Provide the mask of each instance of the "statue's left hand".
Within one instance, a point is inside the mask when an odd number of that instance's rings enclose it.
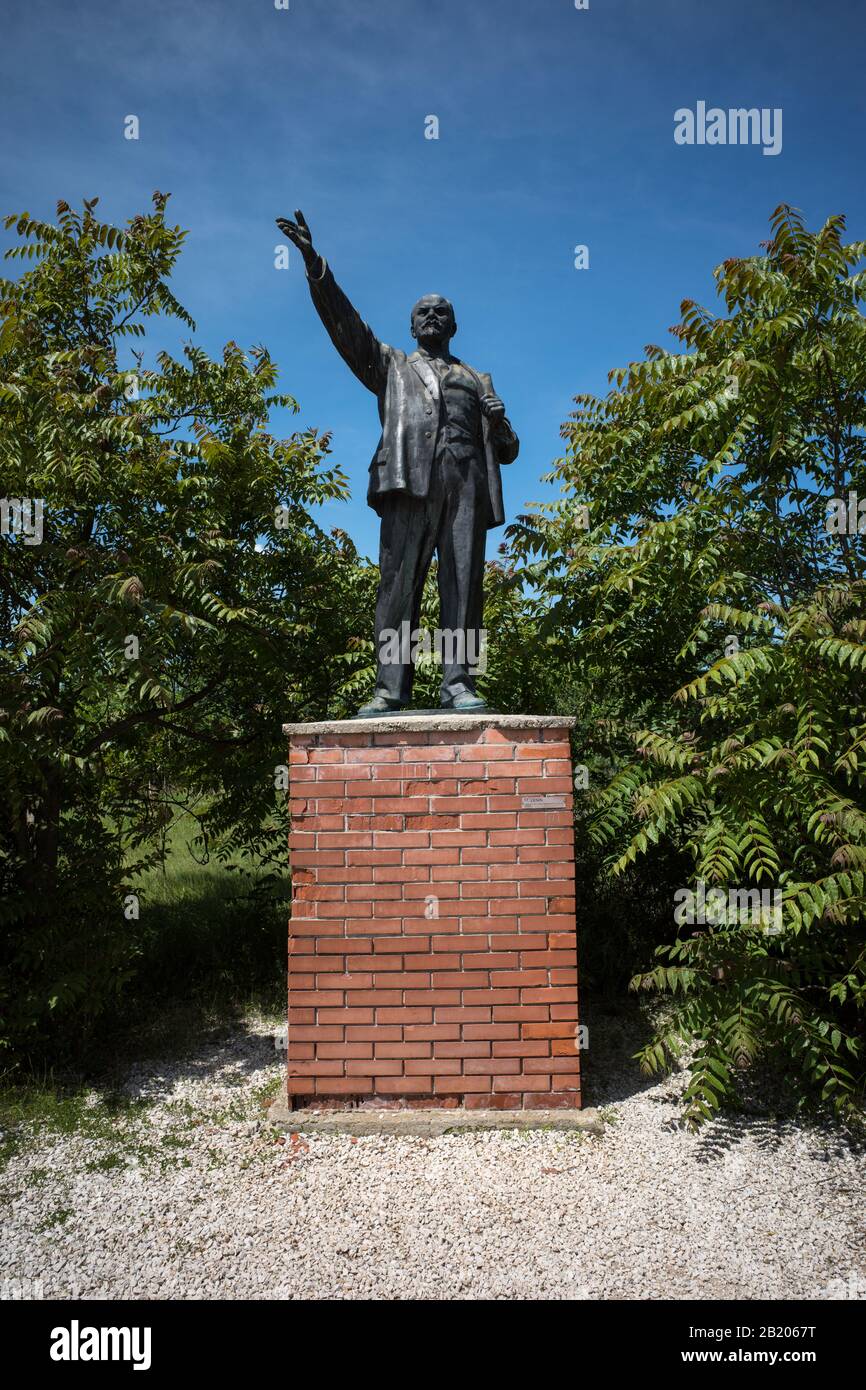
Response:
[[[493,425],[501,422],[505,415],[505,407],[503,402],[499,397],[494,394],[487,394],[480,397],[480,404],[483,412]]]

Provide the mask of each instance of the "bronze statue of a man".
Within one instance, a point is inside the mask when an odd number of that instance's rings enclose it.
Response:
[[[367,500],[381,517],[379,586],[375,620],[378,666],[374,698],[359,711],[358,717],[376,717],[409,705],[414,669],[407,642],[394,641],[395,635],[417,632],[423,587],[434,552],[437,556],[441,627],[450,640],[442,655],[441,706],[459,712],[484,712],[487,706],[476,693],[469,651],[478,651],[483,621],[483,585],[486,530],[504,522],[500,467],[515,460],[520,445],[488,375],[476,372],[449,352],[457,326],[452,305],[439,295],[426,295],[411,309],[410,330],[419,347],[409,355],[378,340],[340,289],[324,259],[315,251],[310,231],[300,210],[293,220],[277,218],[277,225],[303,255],[312,301],[333,343],[354,374],[377,397],[382,433],[371,463]]]

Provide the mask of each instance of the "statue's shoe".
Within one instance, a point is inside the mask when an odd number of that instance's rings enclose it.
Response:
[[[361,707],[353,718],[360,719],[382,717],[399,710],[403,708],[402,701],[383,696],[375,696],[370,702]]]
[[[456,695],[451,700],[442,702],[443,710],[465,713],[489,713],[489,708],[487,704],[481,697],[467,692]]]

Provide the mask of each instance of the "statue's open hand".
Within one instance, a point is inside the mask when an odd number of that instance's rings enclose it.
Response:
[[[285,218],[277,218],[276,223],[280,230],[299,250],[307,267],[318,258],[313,246],[311,232],[301,211],[295,210],[295,221]]]
[[[488,393],[480,397],[480,402],[482,410],[492,424],[497,424],[501,422],[505,415],[505,407],[503,402],[497,395]]]

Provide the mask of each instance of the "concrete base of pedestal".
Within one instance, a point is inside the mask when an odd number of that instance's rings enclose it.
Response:
[[[468,1110],[461,1107],[446,1109],[428,1109],[408,1108],[384,1109],[361,1107],[350,1110],[317,1110],[307,1107],[291,1109],[285,1095],[274,1102],[267,1113],[268,1122],[285,1133],[342,1134],[356,1137],[376,1135],[435,1137],[441,1135],[482,1130],[542,1130],[584,1133],[599,1137],[604,1131],[604,1124],[596,1109],[568,1110]]]

